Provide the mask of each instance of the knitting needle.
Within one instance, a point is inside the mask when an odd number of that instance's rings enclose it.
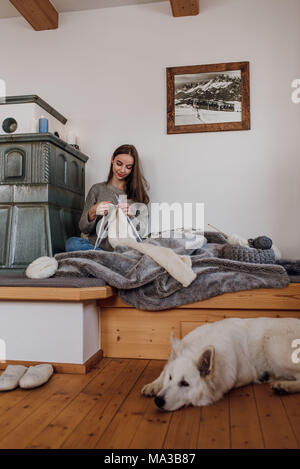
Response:
[[[108,221],[105,228],[101,234],[102,227],[107,220],[106,220],[106,216],[103,216],[99,230],[99,235],[97,237],[96,244],[95,242],[94,250],[96,250],[99,244],[99,247],[104,237],[104,235],[108,229]]]
[[[210,226],[217,231],[227,237],[229,236],[217,228],[210,224],[207,225]]]
[[[94,250],[96,250],[99,244],[99,247],[103,239],[105,234],[108,230],[109,225],[108,224],[108,219],[109,211],[106,216],[105,214],[102,218],[101,224],[99,230],[99,234],[97,237],[96,244],[95,242]],[[102,226],[104,225],[104,224],[106,220],[107,222],[107,224],[101,235]],[[99,239],[100,237],[100,241]]]

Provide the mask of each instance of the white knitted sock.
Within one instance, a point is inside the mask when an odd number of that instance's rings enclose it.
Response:
[[[2,374],[0,377],[0,391],[6,391],[14,389],[18,386],[19,381],[27,370],[27,367],[26,367],[22,365],[8,365],[6,369]]]
[[[24,376],[20,379],[19,384],[20,388],[29,389],[37,387],[47,382],[53,373],[53,369],[52,365],[48,364],[42,364],[34,366],[30,366]]]

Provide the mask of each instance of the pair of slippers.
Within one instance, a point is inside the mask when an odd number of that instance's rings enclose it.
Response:
[[[37,387],[47,382],[53,373],[53,369],[52,365],[48,364],[41,364],[39,365],[31,366],[28,368],[22,365],[8,365],[6,369],[0,377],[0,391],[7,391],[12,390],[19,386],[24,389],[29,389]]]

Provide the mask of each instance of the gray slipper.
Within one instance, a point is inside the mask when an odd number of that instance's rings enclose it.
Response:
[[[6,369],[2,374],[0,377],[0,391],[6,391],[14,389],[18,386],[20,378],[24,375],[28,368],[22,365],[8,365]]]
[[[47,382],[53,373],[53,369],[52,365],[48,364],[42,364],[38,365],[29,367],[27,372],[23,375],[19,381],[19,386],[24,389],[29,389],[37,387]]]

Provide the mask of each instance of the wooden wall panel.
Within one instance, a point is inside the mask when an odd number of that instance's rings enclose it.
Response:
[[[170,334],[172,330],[179,339],[195,328],[203,324],[217,321],[233,317],[247,318],[264,317],[293,317],[300,318],[300,312],[293,310],[277,311],[279,310],[267,310],[259,309],[255,310],[217,309],[172,309],[164,311],[145,311],[129,307],[125,308],[107,307],[101,307],[101,347],[105,357],[118,358],[168,359],[170,351]]]

